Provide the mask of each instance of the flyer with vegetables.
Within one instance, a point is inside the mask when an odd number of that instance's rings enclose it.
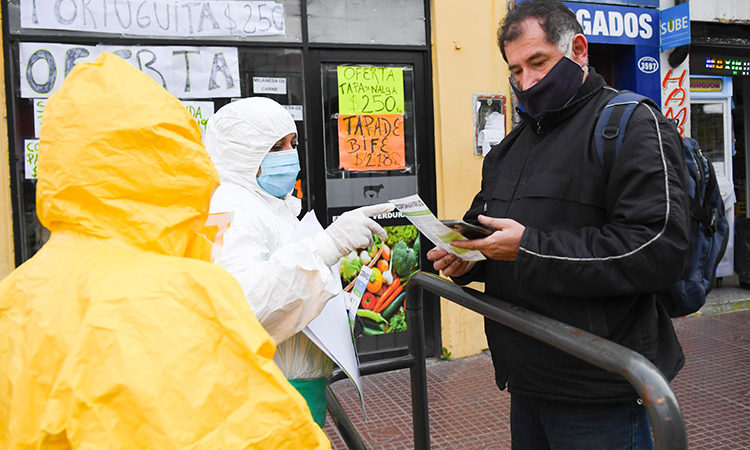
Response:
[[[406,292],[405,288],[410,277],[419,270],[419,233],[414,225],[384,226],[388,234],[384,241],[375,235],[373,246],[353,252],[343,258],[339,263],[340,273],[345,292],[350,292],[360,301],[356,313],[364,325],[363,334],[371,336],[397,332],[406,330],[404,303]],[[369,272],[369,277],[364,289],[355,289],[355,283],[358,277]]]
[[[445,225],[439,220],[435,216],[429,209],[421,198],[417,194],[403,198],[389,200],[389,202],[394,204],[399,211],[423,233],[437,247],[455,255],[466,261],[480,261],[486,259],[482,253],[478,251],[451,246],[450,242],[468,239]]]

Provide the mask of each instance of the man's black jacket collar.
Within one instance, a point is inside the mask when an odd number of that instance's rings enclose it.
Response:
[[[538,120],[518,108],[515,108],[523,120],[532,127],[536,134],[541,135],[546,133],[547,131],[576,113],[580,108],[584,104],[590,99],[605,85],[603,77],[596,72],[593,67],[588,66],[588,76],[572,100],[562,107],[555,110],[545,111]]]

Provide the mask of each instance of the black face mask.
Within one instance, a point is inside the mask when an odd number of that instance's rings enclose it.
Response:
[[[539,82],[528,89],[522,91],[511,75],[510,80],[511,86],[524,110],[537,120],[546,111],[558,109],[565,105],[576,93],[583,83],[584,71],[576,62],[564,56]]]

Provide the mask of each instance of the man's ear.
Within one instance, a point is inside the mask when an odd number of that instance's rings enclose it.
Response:
[[[586,39],[583,34],[577,34],[573,37],[572,46],[571,59],[575,61],[583,67],[588,63],[588,44]]]

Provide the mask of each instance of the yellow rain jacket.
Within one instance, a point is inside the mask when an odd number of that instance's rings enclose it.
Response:
[[[93,63],[79,63],[47,103],[41,135],[37,191],[37,211],[42,224],[51,231],[51,238],[36,255],[0,282],[0,448],[295,448],[331,448],[328,440],[312,418],[304,402],[273,363],[274,343],[253,315],[237,282],[222,267],[188,256],[209,254],[197,234],[206,220],[210,198],[219,180],[201,141],[198,126],[180,102],[152,80],[115,55],[103,54]]]

